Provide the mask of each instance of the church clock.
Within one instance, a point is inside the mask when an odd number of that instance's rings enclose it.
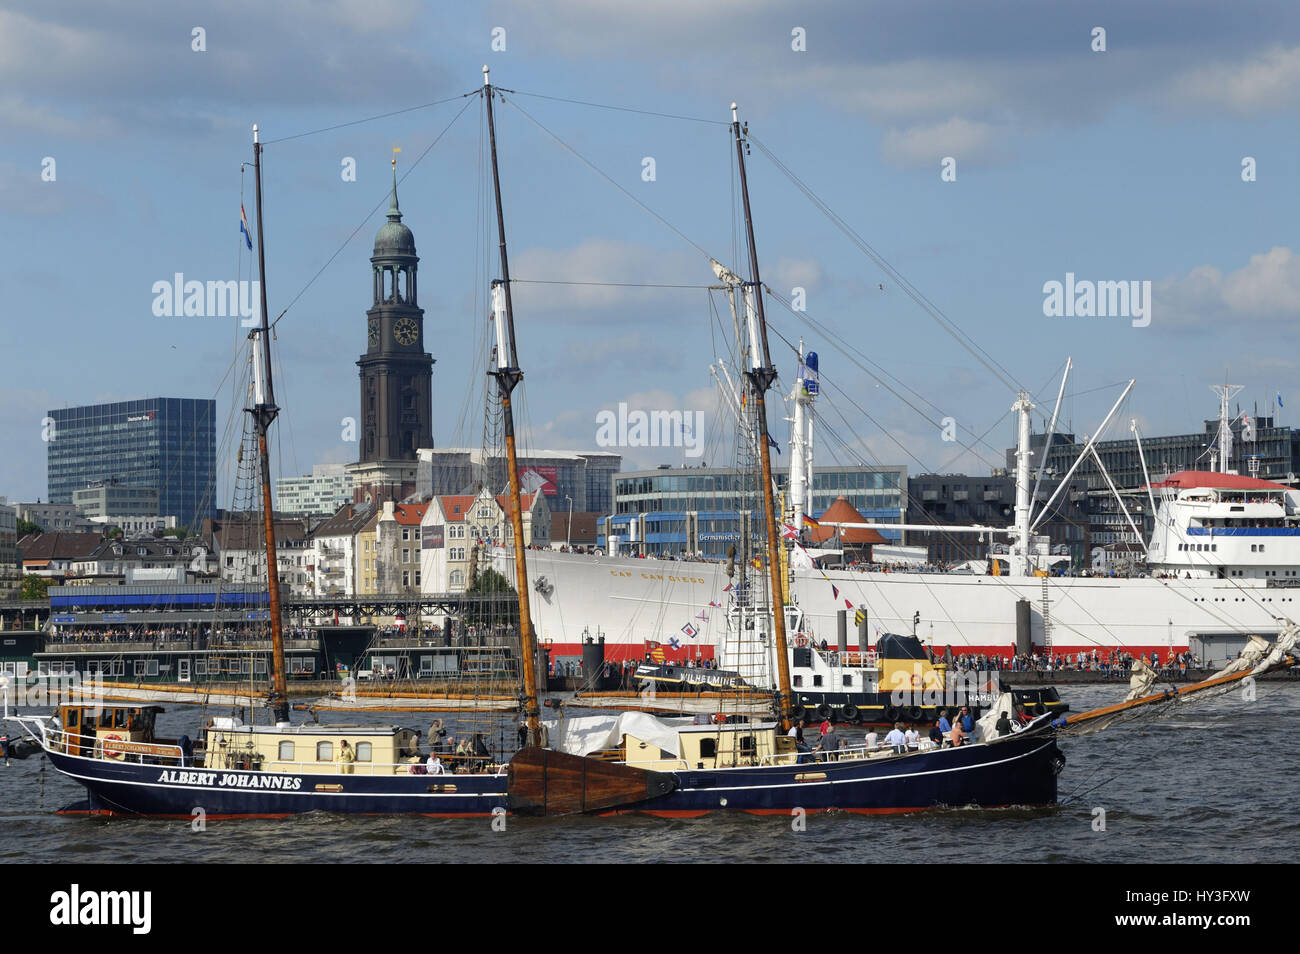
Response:
[[[396,341],[400,344],[406,346],[412,345],[418,340],[419,328],[417,324],[413,319],[404,317],[395,322],[393,326],[393,334]]]

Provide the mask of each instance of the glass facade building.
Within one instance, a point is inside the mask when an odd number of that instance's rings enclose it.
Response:
[[[650,471],[619,473],[612,478],[614,511],[597,521],[597,544],[606,548],[609,534],[618,536],[622,552],[672,555],[684,552],[719,558],[745,534],[762,531],[755,479],[730,468],[663,468]],[[813,469],[811,515],[820,516],[840,495],[846,498],[868,521],[899,524],[907,507],[907,474],[905,466],[854,466],[836,465]],[[774,473],[779,492],[786,492],[788,472]],[[901,531],[881,530],[890,542],[899,542]]]
[[[196,526],[203,518],[214,516],[216,467],[215,401],[210,399],[150,398],[140,400],[53,410],[47,413],[52,422],[47,454],[48,497],[51,503],[73,503],[73,492],[95,485],[150,488],[158,492],[158,514],[176,516],[180,525]]]

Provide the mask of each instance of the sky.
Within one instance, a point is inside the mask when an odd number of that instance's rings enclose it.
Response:
[[[384,220],[396,146],[402,213],[417,242],[426,349],[434,356],[434,444],[482,444],[487,283],[499,273],[483,144],[482,65],[504,94],[496,109],[516,322],[525,381],[520,419],[524,448],[595,449],[601,410],[700,411],[706,423],[704,448],[612,447],[632,466],[730,462],[730,425],[709,365],[729,353],[730,324],[708,257],[748,276],[728,107],[735,101],[754,141],[746,165],[780,389],[790,391],[798,339],[821,355],[825,392],[818,410],[818,461],[904,464],[912,471],[988,473],[1015,439],[1009,410],[1020,387],[1032,392],[1040,420],[1050,415],[1067,356],[1075,362],[1062,407],[1063,428],[1090,435],[1131,378],[1137,382],[1106,435],[1197,432],[1217,408],[1212,384],[1242,384],[1241,406],[1299,425],[1297,212],[1300,9],[1292,2],[1027,2],[873,3],[848,0],[664,0],[650,5],[577,0],[450,5],[401,0],[54,3],[0,3],[0,254],[7,372],[0,381],[0,494],[14,501],[46,498],[44,417],[51,408],[152,396],[217,398],[219,429],[242,402],[239,319],[155,314],[155,282],[255,279],[257,266],[238,234],[241,201],[255,230],[250,126],[262,127],[268,310],[278,317],[276,475],[357,459],[345,422],[359,412],[356,359],[365,351],[372,237]],[[1049,288],[1077,282],[1135,282],[1148,313],[1049,315]],[[789,438],[778,400],[772,433]]]

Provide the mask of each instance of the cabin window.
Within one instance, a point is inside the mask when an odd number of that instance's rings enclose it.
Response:
[[[739,744],[740,753],[744,756],[752,756],[756,753],[757,747],[755,737],[749,735],[740,737]]]
[[[145,660],[134,660],[134,676],[138,677],[145,676],[147,667]]]
[[[202,658],[196,658],[194,662],[194,671],[196,675],[207,675],[207,660]]]
[[[254,674],[266,674],[267,670],[267,661],[264,659],[256,659],[254,662]]]
[[[1257,545],[1253,544],[1251,546],[1251,552],[1256,552],[1257,550]]]
[[[823,686],[823,676],[819,674],[813,676],[813,687],[819,687]]]
[[[319,762],[326,762],[333,761],[333,742],[323,741],[317,743],[316,752],[316,760]]]
[[[370,762],[372,759],[372,743],[368,742],[358,742],[355,747],[355,759],[359,762]]]
[[[281,741],[279,744],[278,757],[280,761],[293,761],[295,756],[295,743],[292,741]]]
[[[700,754],[701,758],[716,758],[717,752],[717,740],[713,738],[705,738],[700,740]]]
[[[797,687],[803,687],[803,675],[793,675],[793,685]]]
[[[847,687],[852,687],[852,675],[843,675],[843,685]]]

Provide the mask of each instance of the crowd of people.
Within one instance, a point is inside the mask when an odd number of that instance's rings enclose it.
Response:
[[[1168,653],[1162,658],[1154,651],[1136,656],[1124,650],[1118,649],[1104,650],[1095,649],[1085,652],[1050,654],[1036,652],[1029,654],[1020,653],[1006,656],[995,654],[957,654],[952,656],[950,665],[957,673],[976,671],[1045,672],[1086,672],[1127,677],[1138,658],[1162,673],[1181,673],[1202,668],[1202,661],[1198,655],[1190,652]],[[931,652],[931,661],[935,664],[944,663],[945,657],[941,654]]]
[[[160,648],[168,644],[183,643],[188,647],[197,649],[235,647],[250,641],[270,639],[265,622],[254,626],[214,627],[210,625],[138,626],[70,626],[58,624],[52,626],[46,638],[48,644],[80,644],[101,645],[146,644],[154,648]],[[284,639],[316,639],[317,631],[300,627],[292,627],[284,631]]]

